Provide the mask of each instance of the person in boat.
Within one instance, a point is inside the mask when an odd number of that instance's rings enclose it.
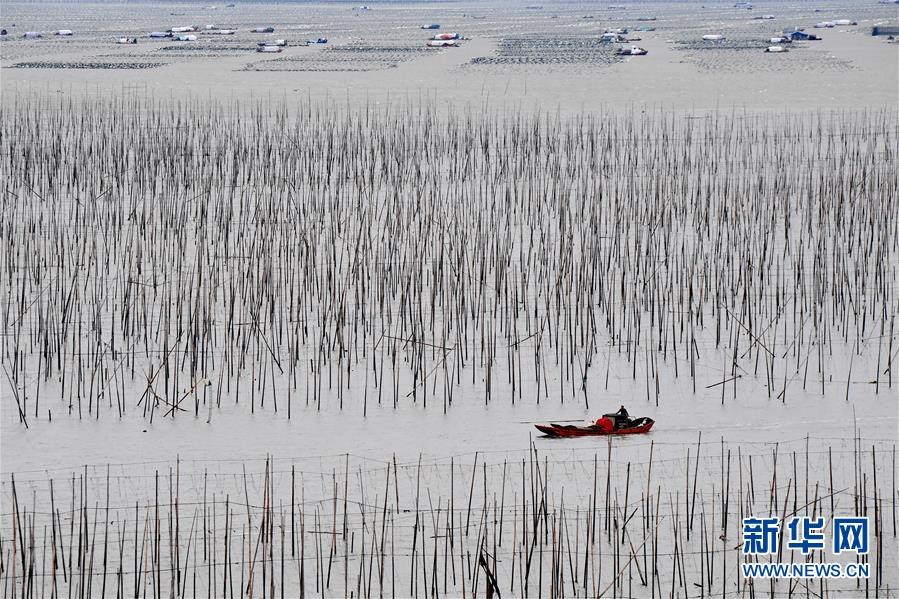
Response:
[[[605,415],[596,421],[595,426],[606,432],[610,432],[614,430],[619,430],[630,425],[631,420],[629,414],[623,404],[616,413]]]

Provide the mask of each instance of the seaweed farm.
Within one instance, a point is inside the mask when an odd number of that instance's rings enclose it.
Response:
[[[516,597],[896,596],[896,389],[899,238],[896,113],[887,109],[770,113],[636,109],[574,115],[480,104],[458,107],[427,97],[367,103],[263,99],[178,99],[132,95],[59,97],[12,93],[2,108],[2,415],[3,459],[0,581],[3,597],[385,596]],[[762,580],[741,576],[740,564],[761,559],[742,552],[741,520],[752,515],[827,517],[866,516],[871,521],[870,553],[835,557],[870,569],[868,578]],[[561,440],[537,436],[533,423],[594,418],[621,403],[658,421],[650,436]],[[822,563],[833,557],[783,544],[777,561]]]
[[[895,446],[867,445],[857,439],[826,447],[806,441],[773,446],[770,450],[703,442],[701,434],[692,446],[640,445],[637,462],[622,461],[611,442],[596,453],[532,450],[496,456],[467,455],[459,459],[406,462],[372,460],[357,456],[293,461],[268,459],[237,468],[233,462],[175,463],[162,470],[138,464],[86,468],[68,475],[12,479],[4,490],[12,496],[4,530],[2,582],[5,596],[183,596],[502,597],[573,597],[786,596],[891,596],[895,593],[896,527],[895,495],[884,497],[883,491],[895,488]],[[863,582],[827,581],[776,583],[740,577],[739,518],[760,511],[785,519],[794,514],[866,514],[874,523],[875,545],[870,558],[871,577]],[[782,550],[813,564],[817,551],[806,557],[793,548]],[[884,463],[892,464],[893,478],[884,480]]]
[[[703,367],[713,367],[721,403],[740,402],[744,389],[758,400],[788,403],[797,392],[851,399],[853,380],[875,395],[891,390],[895,355],[897,242],[895,135],[890,113],[787,116],[716,115],[688,120],[663,113],[563,119],[546,114],[439,113],[428,103],[348,110],[316,103],[286,106],[95,100],[75,107],[64,101],[19,99],[3,112],[4,185],[3,367],[22,426],[43,420],[201,416],[226,406],[250,413],[268,410],[290,420],[296,406],[361,411],[412,403],[431,410],[452,411],[462,388],[477,386],[483,402],[567,402],[585,406],[616,377],[636,382],[649,406],[668,402],[662,387],[675,378],[696,390],[710,380]]]
[[[561,38],[557,36],[542,38],[532,37],[504,38],[498,45],[495,56],[473,58],[472,63],[478,65],[490,64],[497,65],[572,64],[597,64],[610,63],[616,60],[613,48],[597,39],[581,38]]]

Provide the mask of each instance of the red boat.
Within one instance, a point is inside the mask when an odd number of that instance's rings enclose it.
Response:
[[[624,427],[610,430],[593,424],[586,426],[562,425],[557,424],[541,425],[534,425],[538,430],[548,436],[553,437],[572,437],[641,434],[649,432],[654,424],[654,420],[647,417],[633,420]]]

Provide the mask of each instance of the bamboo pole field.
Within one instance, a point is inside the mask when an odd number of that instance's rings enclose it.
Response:
[[[58,96],[23,91],[6,94],[0,110],[0,414],[4,439],[0,475],[0,593],[3,599],[215,597],[607,597],[894,597],[898,590],[896,450],[894,375],[899,354],[899,178],[895,111],[868,109],[820,112],[679,111],[658,106],[579,114],[446,104],[424,97],[365,103],[300,99],[165,98],[152,95]],[[781,548],[775,556],[744,555],[740,524],[749,516],[775,517],[782,526],[794,516],[826,517],[869,516],[871,550],[866,556]],[[648,435],[588,439],[590,444],[531,437],[530,417],[597,415],[620,398],[635,409],[669,416]],[[744,579],[740,564],[853,562],[871,568],[868,579]],[[288,455],[276,452],[301,435],[305,444]]]
[[[68,597],[518,597],[727,597],[839,596],[890,597],[896,594],[896,491],[887,466],[895,457],[895,443],[867,443],[857,437],[838,444],[806,439],[751,446],[701,440],[695,444],[642,444],[636,461],[623,460],[611,442],[602,451],[562,450],[509,452],[485,457],[472,454],[402,463],[346,455],[327,458],[267,459],[241,465],[234,462],[175,462],[163,468],[149,464],[86,467],[78,472],[26,473],[2,481],[4,507],[0,529],[0,583],[3,598]],[[870,554],[844,558],[870,567],[868,580],[759,580],[741,577],[739,563],[769,558],[743,555],[739,520],[753,513],[771,514],[783,521],[794,516],[866,515],[872,520]],[[832,562],[827,549],[806,554],[781,546],[780,551],[797,563]]]
[[[209,416],[224,405],[292,417],[296,406],[360,411],[411,404],[448,412],[467,381],[477,386],[483,402],[576,402],[590,408],[588,385],[608,388],[610,372],[642,382],[649,404],[665,403],[665,381],[680,380],[719,392],[722,403],[738,399],[741,384],[751,380],[768,398],[787,403],[795,392],[839,391],[849,401],[854,383],[892,394],[896,338],[898,223],[895,114],[885,111],[766,115],[719,112],[695,118],[662,110],[579,116],[442,108],[427,100],[354,107],[325,102],[165,100],[128,96],[74,100],[17,94],[2,107],[2,276],[0,280],[4,404],[24,427],[37,420],[118,418],[135,413],[146,419]]]

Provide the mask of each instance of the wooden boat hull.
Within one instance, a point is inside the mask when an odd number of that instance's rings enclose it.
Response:
[[[538,430],[548,436],[553,437],[574,437],[618,435],[641,434],[649,432],[654,424],[653,420],[649,418],[643,418],[638,421],[638,425],[611,431],[607,431],[594,425],[582,427],[578,426],[553,424],[545,425],[534,425]]]

